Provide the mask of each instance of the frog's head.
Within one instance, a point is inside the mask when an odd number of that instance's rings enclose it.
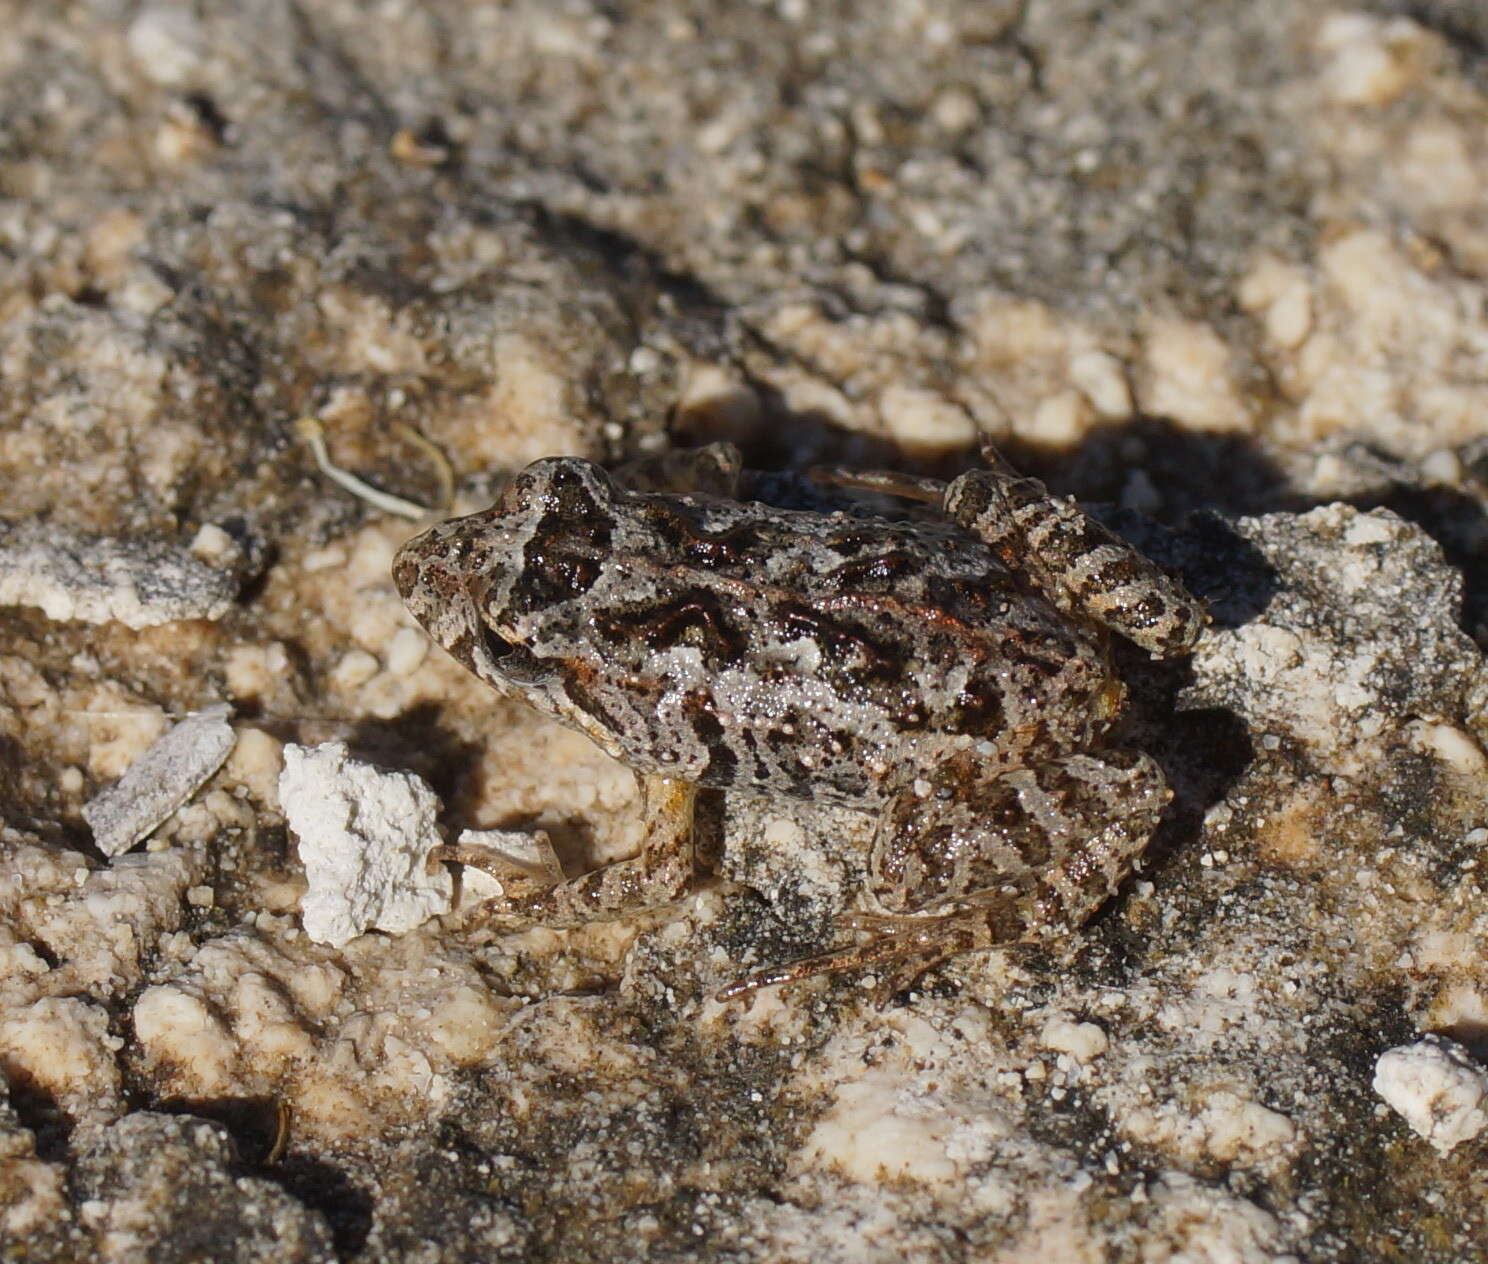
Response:
[[[595,583],[609,547],[616,489],[602,468],[578,458],[548,458],[531,464],[512,478],[489,510],[440,523],[401,546],[391,571],[406,606],[433,639],[467,668],[505,693],[541,685],[551,674],[534,645],[550,612],[583,595]]]

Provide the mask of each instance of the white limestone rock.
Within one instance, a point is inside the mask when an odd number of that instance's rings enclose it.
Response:
[[[240,580],[231,570],[213,567],[187,549],[163,541],[97,536],[50,522],[0,522],[0,605],[38,606],[50,619],[98,624],[116,620],[135,630],[187,619],[220,619],[230,608]]]
[[[287,744],[279,787],[280,799],[291,829],[297,835],[308,886],[302,905],[303,924],[309,938],[338,948],[371,928],[399,935],[451,909],[453,882],[446,868],[427,869],[428,853],[442,842],[436,826],[437,797],[423,780],[410,772],[388,772],[349,756],[345,743],[331,742],[312,748]]]
[[[1488,1125],[1488,1071],[1455,1041],[1429,1035],[1418,1042],[1389,1049],[1378,1058],[1372,1087],[1419,1134],[1444,1156],[1461,1143],[1477,1137]]]

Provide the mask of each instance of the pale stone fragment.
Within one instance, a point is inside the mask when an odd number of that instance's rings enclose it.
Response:
[[[1440,1037],[1428,1036],[1419,1041],[1387,1050],[1376,1062],[1373,1089],[1422,1137],[1444,1156],[1461,1143],[1476,1138],[1488,1125],[1488,1070],[1474,1060],[1460,1044]]]
[[[409,772],[387,772],[349,756],[345,743],[331,742],[312,748],[287,744],[278,792],[291,829],[296,834],[309,885],[301,907],[305,931],[315,941],[340,947],[371,928],[401,934],[450,909],[453,884],[447,869],[427,866],[428,853],[441,842],[436,823],[438,800],[424,780]]]
[[[150,834],[184,804],[219,769],[232,750],[235,740],[228,704],[215,704],[191,715],[154,742],[117,782],[100,793],[81,809],[100,850],[109,857],[120,856]]]
[[[189,550],[160,540],[111,538],[73,530],[56,523],[36,522],[0,523],[0,605],[38,606],[50,619],[98,624],[116,620],[135,630],[187,619],[219,619],[229,610],[239,582],[231,570],[212,568]]]

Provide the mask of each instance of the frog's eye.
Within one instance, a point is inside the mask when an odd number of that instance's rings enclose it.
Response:
[[[535,461],[512,478],[503,491],[498,503],[506,511],[516,511],[538,507],[560,512],[566,520],[602,514],[614,497],[614,487],[609,477],[602,468],[580,458],[556,457]]]
[[[525,509],[532,504],[540,481],[529,468],[520,472],[510,478],[498,495],[495,507],[504,513],[514,513]]]

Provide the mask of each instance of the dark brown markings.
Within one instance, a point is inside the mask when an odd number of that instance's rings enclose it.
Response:
[[[882,553],[843,564],[827,574],[826,581],[838,591],[857,591],[872,589],[923,569],[924,559],[904,550],[894,549]]]
[[[591,667],[577,660],[568,660],[568,669],[563,675],[562,688],[568,699],[577,710],[590,717],[604,730],[613,734],[625,732],[628,722],[626,717],[617,715],[602,699],[605,691],[595,688],[598,673]],[[634,685],[626,692],[626,700],[642,710],[648,705],[639,685]]]
[[[1140,560],[1128,554],[1122,554],[1090,572],[1079,585],[1077,590],[1082,597],[1102,592],[1111,592],[1123,586],[1148,577],[1149,573]]]
[[[747,775],[747,780],[756,785],[767,785],[770,774],[770,766],[760,748],[759,739],[750,727],[736,729],[737,735],[741,738],[752,770]]]
[[[582,596],[592,588],[602,574],[602,567],[595,559],[534,541],[526,546],[521,572],[513,586],[510,602],[513,611],[520,614],[542,610]]]
[[[1018,667],[1027,667],[1047,679],[1056,678],[1069,662],[1070,655],[1056,647],[1047,645],[1042,638],[1034,638],[1015,630],[1003,635],[1000,643],[1002,651],[1008,662]]]
[[[617,612],[595,620],[597,628],[611,643],[623,644],[639,637],[652,650],[666,650],[685,643],[698,647],[715,660],[715,665],[726,666],[741,658],[748,646],[747,636],[736,626],[725,611],[718,593],[697,586],[669,596],[660,608],[651,606]]]
[[[883,542],[883,530],[878,527],[851,527],[842,531],[827,535],[822,542],[823,548],[836,552],[846,558],[852,557],[866,548],[875,547]]]
[[[1032,505],[1047,506],[1050,500],[1050,495],[1045,485],[1039,480],[1028,478],[1005,478],[999,482],[1007,504],[1014,509],[1022,509]]]
[[[996,681],[978,677],[968,681],[957,697],[952,725],[955,731],[974,734],[997,735],[1005,723],[1005,710],[1001,688]]]
[[[680,506],[649,499],[642,504],[642,518],[651,531],[670,546],[670,551],[688,562],[710,570],[743,566],[759,553],[761,544],[758,527],[750,522],[740,522],[716,532],[706,530]]]
[[[1108,896],[1110,888],[1110,876],[1106,869],[1095,857],[1085,852],[1076,852],[1062,865],[1062,875],[1074,891],[1077,902],[1076,909],[1092,910]]]
[[[570,543],[584,543],[600,553],[607,553],[611,544],[613,526],[612,487],[601,471],[595,470],[597,484],[607,497],[603,503],[592,494],[590,486],[581,475],[564,463],[550,474],[542,501],[543,513],[536,525],[533,543],[560,539]]]
[[[878,699],[889,721],[898,732],[916,732],[924,729],[930,724],[931,716],[924,699],[916,690],[907,688],[895,691],[890,699]]]
[[[829,678],[835,673],[842,673],[861,683],[895,682],[902,676],[906,658],[900,647],[868,636],[862,627],[833,617],[811,605],[792,600],[781,599],[770,607],[768,620],[781,640],[810,639],[818,645],[824,658],[823,675]]]
[[[1151,593],[1126,608],[1125,613],[1126,622],[1141,627],[1151,627],[1165,619],[1169,613],[1167,603],[1157,593]],[[1181,636],[1169,637],[1170,642],[1180,640]]]
[[[742,566],[758,553],[760,536],[754,525],[745,523],[717,533],[698,532],[682,542],[681,551],[684,558],[699,566],[710,569]]]
[[[469,631],[460,631],[445,647],[448,653],[458,662],[472,672],[478,672],[474,651],[475,638]]]
[[[684,712],[698,742],[708,752],[708,762],[698,779],[702,784],[713,786],[728,786],[735,783],[738,773],[738,754],[728,745],[726,729],[716,714],[715,703],[711,692],[704,690],[691,690],[684,695],[682,701]]]
[[[1066,532],[1067,545],[1076,556],[1083,556],[1102,547],[1119,543],[1108,530],[1079,510],[1072,509],[1069,516],[1061,520]]]
[[[763,783],[792,798],[808,801],[814,799],[821,784],[820,770],[803,767],[799,757],[809,744],[806,740],[807,734],[819,732],[819,726],[794,709],[763,730],[763,741],[774,756],[774,762],[763,761],[769,777]],[[783,786],[779,784],[783,776],[788,783]]]
[[[1044,826],[1024,816],[1015,829],[1009,829],[1009,840],[1028,869],[1042,872],[1054,859],[1053,840]]]
[[[1092,521],[1084,517],[1056,517],[1047,514],[1036,526],[1029,526],[1029,535],[1037,531],[1039,540],[1038,551],[1041,558],[1051,563],[1056,571],[1065,571],[1078,560],[1104,544],[1111,543],[1111,539]]]
[[[1033,905],[1027,920],[1029,925],[1049,927],[1066,924],[1070,921],[1070,909],[1058,888],[1045,878],[1040,877],[1035,884]]]
[[[613,522],[613,503],[617,494],[608,474],[594,468],[595,483],[603,495],[604,503],[596,499],[582,475],[566,461],[554,471],[548,485],[552,492],[548,499],[556,513],[561,515],[563,525],[573,532],[581,532],[596,548],[608,548]]]
[[[596,500],[584,478],[564,464],[550,473],[541,502],[543,511],[523,552],[523,567],[511,594],[511,609],[518,614],[534,612],[582,596],[597,582],[611,545],[613,522],[610,506]],[[514,479],[510,495],[514,498],[530,494],[537,480],[528,471]]]
[[[1006,589],[1010,582],[1003,572],[998,571],[973,579],[935,575],[929,575],[924,579],[925,600],[934,609],[942,611],[964,623],[990,628],[1006,617],[1010,604]]]

